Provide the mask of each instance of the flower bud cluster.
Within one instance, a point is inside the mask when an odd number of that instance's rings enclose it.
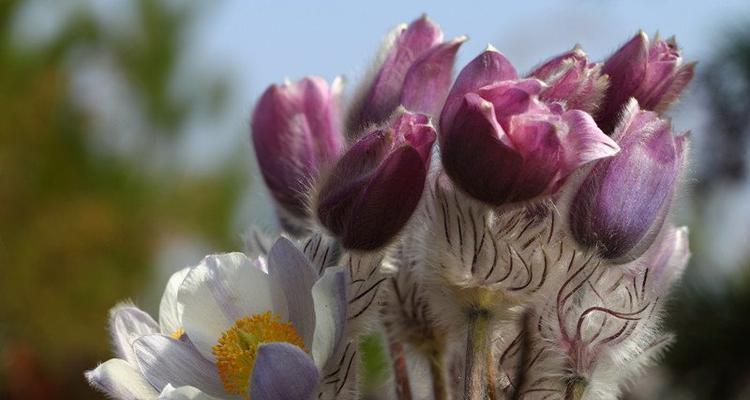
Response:
[[[285,238],[275,242],[254,229],[247,237],[247,251],[256,262],[252,278],[234,255],[229,269],[210,260],[181,285],[212,301],[210,309],[194,301],[184,312],[201,316],[201,310],[220,310],[228,321],[207,321],[229,329],[211,354],[211,341],[219,334],[195,322],[173,346],[203,360],[209,369],[218,366],[221,379],[211,369],[200,386],[217,399],[251,393],[253,399],[351,399],[359,397],[360,335],[381,330],[393,361],[393,398],[408,399],[413,393],[428,393],[430,398],[613,399],[673,340],[661,327],[664,300],[689,259],[687,229],[673,226],[670,214],[685,166],[689,136],[676,133],[665,113],[693,77],[694,64],[683,64],[675,39],[650,41],[642,31],[604,61],[592,62],[580,46],[548,59],[528,73],[520,74],[504,54],[489,46],[452,77],[455,59],[464,37],[445,42],[440,27],[424,16],[391,32],[370,74],[347,102],[339,78],[330,85],[316,76],[269,87],[257,102],[251,118],[251,135],[261,174],[274,201]],[[172,377],[146,372],[150,393],[184,390],[191,380],[176,369]],[[112,376],[98,369],[90,377],[93,384],[117,398],[128,397],[110,389]],[[272,325],[280,343],[264,344],[255,332],[269,332]],[[219,291],[236,286],[224,274],[246,284],[254,293]],[[270,272],[269,291],[253,283]],[[168,356],[154,348],[146,355],[149,361]],[[239,315],[244,310],[271,310],[272,314]],[[253,304],[262,298],[265,308]]]

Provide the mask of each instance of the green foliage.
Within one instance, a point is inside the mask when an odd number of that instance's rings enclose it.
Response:
[[[105,332],[107,310],[121,299],[140,295],[160,247],[171,237],[182,234],[200,238],[218,251],[238,247],[240,242],[230,223],[248,178],[238,163],[229,158],[219,171],[196,176],[186,176],[183,165],[170,161],[165,168],[151,170],[147,151],[121,156],[92,145],[91,121],[98,117],[83,109],[72,99],[70,60],[82,47],[110,54],[129,88],[134,92],[148,131],[144,133],[144,149],[157,142],[177,140],[188,116],[207,103],[215,104],[225,84],[213,76],[202,84],[210,91],[176,99],[171,85],[183,50],[180,40],[192,14],[189,8],[174,10],[162,2],[143,0],[136,3],[136,29],[131,37],[113,35],[84,12],[77,13],[55,39],[40,48],[27,49],[12,41],[11,25],[22,2],[0,1],[0,218],[0,398],[49,398],[53,391],[61,398],[98,398],[85,384],[81,372],[112,356]]]

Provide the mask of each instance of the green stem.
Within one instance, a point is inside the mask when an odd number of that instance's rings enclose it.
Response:
[[[464,377],[464,400],[485,400],[487,397],[487,380],[488,376],[487,363],[489,351],[489,344],[488,329],[489,315],[487,310],[471,310],[469,314],[467,330],[465,370]]]

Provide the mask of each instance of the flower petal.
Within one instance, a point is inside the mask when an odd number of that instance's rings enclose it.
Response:
[[[254,400],[308,400],[313,398],[319,383],[319,375],[318,370],[310,357],[301,349],[287,343],[270,343],[259,347],[250,385],[250,397]]]
[[[574,110],[565,113],[562,117],[568,126],[568,130],[567,135],[564,139],[565,142],[564,147],[566,151],[565,162],[561,169],[561,175],[566,176],[571,173],[576,169],[590,162],[600,159],[610,157],[618,153],[620,149],[616,142],[599,129],[591,116],[583,111],[578,110]]]
[[[313,302],[311,291],[317,278],[317,274],[304,254],[288,239],[281,237],[276,242],[269,252],[268,266],[274,305],[278,307],[282,305],[287,310],[289,319],[292,323],[308,348],[312,343],[315,326],[315,318]]]
[[[439,44],[442,40],[442,33],[439,27],[425,16],[423,16],[409,24],[395,39],[392,46],[374,78],[363,100],[359,114],[359,127],[371,123],[378,123],[383,121],[398,107],[405,78],[411,66],[425,53]]]
[[[132,347],[132,343],[139,337],[159,332],[159,326],[150,315],[130,304],[119,304],[110,311],[109,322],[109,328],[117,357],[132,363],[136,362]]]
[[[189,272],[190,268],[186,267],[174,273],[169,279],[160,302],[159,315],[159,323],[162,334],[169,335],[182,328],[182,307],[177,301],[178,290],[182,282]]]
[[[210,348],[216,343],[222,333],[228,329],[240,318],[269,311],[277,311],[273,307],[268,275],[260,267],[260,263],[254,263],[241,252],[206,256],[199,265],[189,271],[178,291],[178,303],[182,304],[184,310],[182,319],[185,332],[204,357],[210,360],[215,360]]]
[[[451,81],[453,67],[457,51],[466,38],[461,37],[449,42],[441,44],[433,48],[425,54],[412,65],[406,74],[401,94],[400,101],[403,106],[411,111],[423,113],[433,116],[438,115],[447,96]]]
[[[513,187],[520,172],[523,160],[518,151],[508,145],[509,140],[495,118],[494,105],[473,93],[466,95],[461,107],[450,130],[441,132],[441,145],[442,163],[447,174],[456,185],[474,198],[490,204],[503,204],[512,194]]]
[[[495,49],[490,47],[466,65],[458,75],[448,95],[440,117],[440,127],[442,131],[450,130],[455,116],[458,110],[462,105],[465,95],[482,87],[505,80],[516,79],[518,74],[515,69],[507,58]]]
[[[176,388],[169,384],[167,384],[159,396],[157,400],[218,400],[217,398],[208,395],[202,392],[198,389],[192,386],[183,386]]]
[[[222,396],[225,392],[219,377],[216,366],[202,356],[191,343],[173,339],[163,335],[156,334],[142,337],[135,341],[133,345],[139,368],[148,381],[156,388],[161,391],[169,384],[177,387],[190,385],[198,388],[207,393],[217,396]]]
[[[85,376],[91,386],[111,397],[120,400],[148,400],[157,398],[158,393],[145,378],[136,367],[121,359],[115,358],[107,361],[93,370],[85,372]]]
[[[315,310],[315,330],[311,354],[318,368],[322,369],[339,344],[344,332],[346,320],[346,271],[341,267],[332,267],[327,269],[321,278],[315,284],[312,289],[312,294]]]

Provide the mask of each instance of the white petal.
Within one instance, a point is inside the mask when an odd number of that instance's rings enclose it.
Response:
[[[159,396],[157,400],[218,400],[218,399],[202,392],[197,388],[190,386],[183,386],[176,388],[169,384],[167,384]]]
[[[163,390],[168,383],[178,387],[182,386],[193,385],[205,392],[215,395],[221,395],[225,394],[216,366],[202,356],[189,341],[176,340],[164,335],[156,334],[142,337],[135,341],[133,345],[139,367],[144,376],[153,387]]]
[[[134,364],[135,358],[132,347],[132,343],[141,336],[158,333],[158,324],[148,314],[129,303],[121,303],[111,309],[109,316],[109,328],[115,350],[116,356]]]
[[[122,400],[149,400],[157,398],[158,393],[148,382],[136,367],[128,363],[124,360],[115,358],[107,361],[93,370],[85,372],[85,377],[92,386],[115,399]]]
[[[304,254],[291,242],[287,239],[282,237],[277,240],[271,249],[268,258],[268,268],[271,285],[271,291],[274,304],[280,310],[282,304],[288,313],[279,315],[283,318],[288,318],[292,323],[306,346],[311,346],[315,324],[315,317],[311,290],[317,278],[317,274]]]
[[[178,290],[182,282],[189,272],[190,267],[186,267],[174,273],[169,279],[160,302],[159,315],[159,323],[162,334],[170,335],[179,329],[183,328],[182,323],[182,305],[177,302],[177,296]]]
[[[240,318],[270,311],[275,311],[272,304],[268,274],[261,270],[258,263],[252,261],[241,253],[228,253],[226,254],[207,256],[199,265],[189,271],[178,291],[178,302],[183,308],[182,322],[186,334],[203,356],[212,361],[216,360],[211,349],[217,342],[222,333],[229,329]]]
[[[342,338],[346,319],[346,274],[344,269],[340,267],[331,267],[326,270],[323,276],[313,285],[312,294],[315,311],[315,328],[311,354],[318,369],[322,369],[335,350]]]

